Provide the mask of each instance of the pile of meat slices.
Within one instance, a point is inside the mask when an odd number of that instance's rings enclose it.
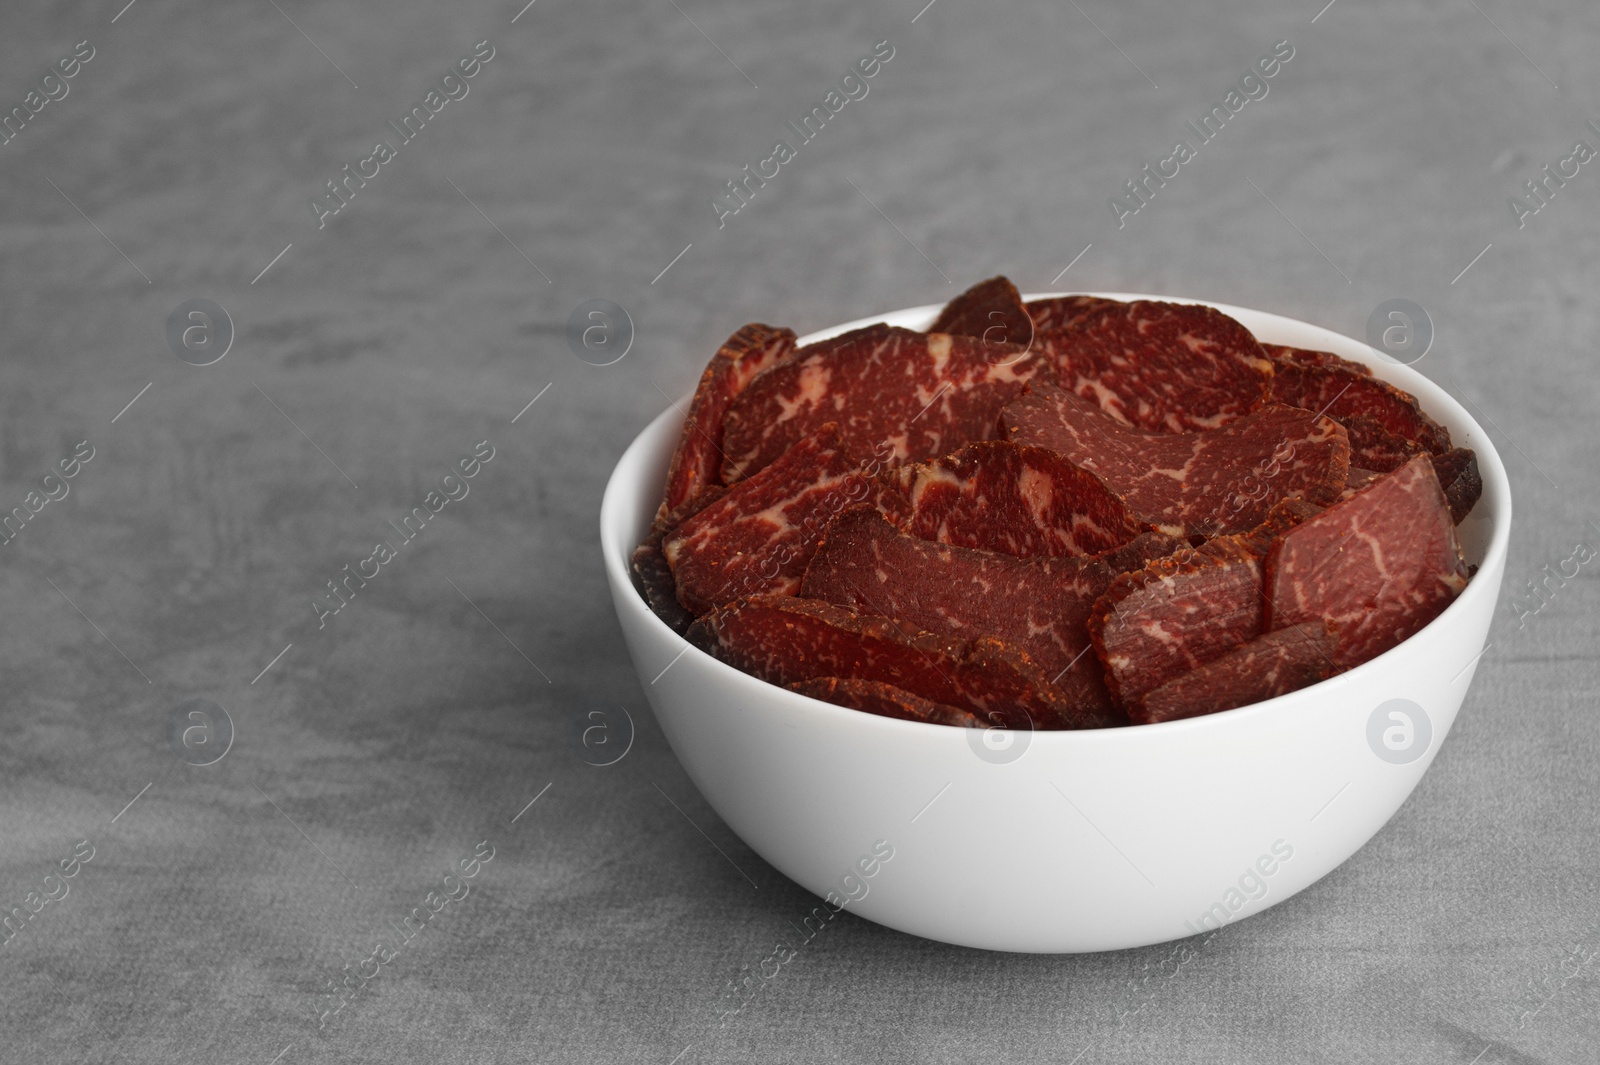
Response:
[[[1207,306],[1075,296],[1025,302],[1006,278],[991,278],[954,299],[927,333],[876,324],[800,348],[792,331],[753,323],[737,331],[711,360],[698,385],[651,532],[632,559],[641,590],[658,615],[706,652],[768,682],[861,711],[952,726],[1076,729],[1165,721],[1222,711],[1286,693],[1362,663],[1414,634],[1452,601],[1469,579],[1455,529],[1482,493],[1475,457],[1403,392],[1335,354],[1262,344],[1237,321]]]

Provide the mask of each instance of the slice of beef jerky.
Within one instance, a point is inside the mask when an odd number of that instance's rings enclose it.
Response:
[[[1297,690],[1333,675],[1331,655],[1338,641],[1326,622],[1319,620],[1272,631],[1158,687],[1147,694],[1138,710],[1130,715],[1136,723],[1153,723],[1209,714],[1248,705]]]
[[[960,727],[983,728],[987,723],[963,709],[934,702],[885,683],[836,677],[819,677],[786,685],[789,690],[840,706],[893,718]]]
[[[1047,340],[1053,344],[1065,338],[1077,323],[1086,317],[1091,312],[1107,307],[1124,305],[1122,301],[1087,295],[1073,295],[1061,297],[1052,297],[1028,302],[1024,305],[1034,323],[1036,340],[1043,342]]]
[[[659,514],[650,532],[631,557],[631,566],[636,586],[656,615],[682,636],[695,617],[677,599],[676,583],[663,551],[663,539],[677,525],[725,494],[726,489],[717,484],[703,489],[679,505],[664,517]]]
[[[1092,555],[1123,545],[1148,528],[1099,479],[1053,451],[1002,441],[976,443],[930,462],[900,467],[889,474],[910,501],[911,512],[903,527],[914,536],[956,546],[978,548],[1021,556]]]
[[[921,333],[880,324],[807,346],[787,360],[758,375],[730,405],[724,422],[724,481],[730,485],[769,464],[791,444],[824,422],[837,422],[844,446],[856,454],[880,456],[890,465],[942,455],[970,441],[994,438],[998,411],[1047,365],[1018,347],[985,343],[972,337]]]
[[[1221,312],[1206,306],[1150,301],[1104,306],[1080,318],[1064,335],[1047,343],[1039,332],[1035,350],[1051,355],[1062,387],[1094,403],[1123,424],[1151,430],[1181,432],[1215,428],[1261,405],[1271,381],[1272,365],[1251,333],[1241,324]]]
[[[692,399],[681,438],[668,470],[664,499],[657,515],[657,528],[665,530],[668,516],[705,487],[722,484],[721,472],[724,460],[722,441],[724,414],[729,404],[758,373],[794,354],[796,337],[793,331],[753,322],[739,329],[724,343],[705,368]]]
[[[1348,471],[1345,488],[1339,497],[1341,501],[1350,497],[1384,475],[1382,472],[1352,466]]]
[[[1474,450],[1464,448],[1453,448],[1443,453],[1431,456],[1434,467],[1448,502],[1453,523],[1458,524],[1469,514],[1481,496],[1483,485]]]
[[[899,515],[905,510],[894,489],[841,447],[835,425],[821,426],[756,475],[729,488],[721,496],[685,520],[665,536],[661,549],[674,575],[678,600],[697,615],[719,604],[753,594],[793,594],[827,522],[853,504],[869,501]]]
[[[1350,440],[1352,465],[1382,473],[1389,472],[1397,468],[1416,454],[1428,452],[1427,448],[1395,434],[1376,418],[1369,415],[1344,415],[1339,419],[1346,428]]]
[[[1351,441],[1352,464],[1380,473],[1393,471],[1417,454],[1429,454],[1449,504],[1454,523],[1459,524],[1474,507],[1482,492],[1482,483],[1474,450],[1454,447],[1440,452],[1431,452],[1421,444],[1411,442],[1391,432],[1371,416],[1358,415],[1344,418]]]
[[[1025,653],[989,637],[967,640],[921,631],[912,625],[886,618],[860,615],[825,602],[782,596],[761,596],[732,602],[698,619],[689,631],[691,642],[738,669],[780,686],[822,677],[842,677],[886,683],[932,701],[963,709],[987,721],[1015,725],[1024,713],[1033,729],[1097,727],[1125,723],[1125,719],[1094,716],[1071,704]]]
[[[949,302],[926,332],[971,336],[990,343],[1014,344],[1026,349],[1032,345],[1034,328],[1032,320],[1015,285],[1003,276],[997,276],[970,288]]]
[[[1366,377],[1372,377],[1370,368],[1363,364],[1326,351],[1299,348],[1263,343],[1262,348],[1275,363],[1285,361],[1313,367],[1338,367]]]
[[[1095,475],[1124,500],[1139,518],[1174,536],[1233,534],[1256,527],[1276,501],[1298,495],[1322,506],[1334,501],[1344,488],[1350,446],[1344,429],[1332,420],[1301,409],[1274,404],[1246,414],[1217,429],[1183,433],[1158,432],[1127,427],[1109,416],[1099,406],[1045,382],[1033,382],[1000,415],[1005,439],[1054,450]]]
[[[1449,432],[1423,411],[1412,395],[1386,382],[1341,365],[1312,363],[1280,355],[1275,359],[1270,396],[1275,401],[1324,414],[1348,425],[1346,420],[1359,416],[1367,416],[1390,433],[1434,453],[1441,453],[1451,448]]]
[[[1430,460],[1419,455],[1361,491],[1297,526],[1275,542],[1267,558],[1268,627],[1274,629],[1320,619],[1332,624],[1340,637],[1333,661],[1342,669],[1353,667],[1397,645],[1441,613],[1467,584],[1467,573],[1446,499]]]
[[[1091,641],[1106,671],[1107,685],[1118,705],[1135,714],[1148,692],[1263,634],[1266,628],[1262,561],[1274,539],[1320,509],[1297,498],[1275,505],[1262,525],[1246,534],[1218,537],[1194,549],[1180,551],[1116,578],[1093,608],[1088,625]]]
[[[874,508],[861,506],[844,513],[829,526],[807,569],[799,593],[801,597],[826,601],[858,613],[894,618],[923,630],[967,638],[991,635],[1026,652],[1074,704],[1102,714],[1114,714],[1098,661],[1088,650],[1087,620],[1092,606],[1117,575],[1184,547],[1182,542],[1159,533],[1147,533],[1116,550],[1095,557],[1017,557],[1003,553],[945,545],[910,536],[895,528]]]
[[[661,548],[663,534],[655,530],[635,550],[631,558],[631,565],[637,587],[654,613],[670,627],[682,636],[695,618],[677,599],[675,579]]]

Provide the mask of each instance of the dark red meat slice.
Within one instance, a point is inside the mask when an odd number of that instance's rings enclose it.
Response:
[[[1454,523],[1459,524],[1471,510],[1481,496],[1482,484],[1474,450],[1454,447],[1440,452],[1430,452],[1423,445],[1404,439],[1389,431],[1373,417],[1355,416],[1344,419],[1351,442],[1352,464],[1380,473],[1395,470],[1416,454],[1429,454],[1449,504]]]
[[[717,484],[703,489],[690,499],[680,504],[665,517],[658,516],[645,540],[635,550],[631,558],[631,565],[637,587],[655,614],[681,635],[695,618],[678,602],[675,580],[662,548],[664,537],[678,524],[725,494],[726,489]]]
[[[1333,659],[1340,668],[1353,667],[1397,645],[1443,611],[1467,583],[1467,574],[1446,500],[1431,461],[1419,455],[1361,491],[1292,529],[1275,542],[1267,558],[1268,627],[1277,628],[1325,618],[1338,632],[1339,642]]]
[[[631,562],[637,586],[655,614],[682,636],[695,618],[678,602],[674,577],[662,551],[663,532],[655,531],[633,552]]]
[[[1453,448],[1431,458],[1449,505],[1453,523],[1459,524],[1470,512],[1482,494],[1483,485],[1474,450],[1462,448]]]
[[[824,677],[847,677],[889,684],[929,700],[967,710],[988,722],[1020,724],[1024,713],[1032,728],[1043,729],[1097,727],[1125,723],[1125,719],[1090,716],[1061,695],[1026,654],[990,637],[967,640],[917,630],[913,625],[886,618],[858,615],[828,603],[783,596],[762,596],[733,602],[700,618],[690,629],[689,639],[726,663],[778,686]]]
[[[1428,452],[1426,447],[1406,439],[1390,431],[1376,418],[1369,415],[1345,415],[1339,419],[1345,426],[1350,440],[1352,465],[1379,472],[1389,472],[1397,468],[1416,454]]]
[[[1348,419],[1365,415],[1389,433],[1436,453],[1450,450],[1451,444],[1448,431],[1420,409],[1415,397],[1396,387],[1367,374],[1337,364],[1318,364],[1280,355],[1274,361],[1275,368],[1271,388],[1271,398],[1278,402],[1325,414],[1348,426]],[[1358,450],[1356,460],[1359,465],[1362,457]]]
[[[678,600],[695,615],[743,596],[772,593],[793,594],[826,524],[854,503],[871,502],[899,515],[905,507],[893,488],[876,476],[872,463],[860,463],[840,446],[836,428],[830,424],[817,429],[756,475],[734,486],[667,534],[661,548],[675,578]]]
[[[1203,715],[1248,705],[1295,691],[1332,675],[1332,654],[1337,641],[1328,624],[1319,620],[1272,631],[1156,688],[1146,695],[1139,709],[1130,715],[1136,723],[1152,723]]]
[[[880,324],[807,346],[787,360],[758,375],[730,405],[724,422],[724,482],[731,484],[768,464],[798,439],[825,422],[838,422],[843,445],[855,454],[883,456],[890,465],[945,454],[970,441],[994,438],[998,412],[1036,374],[1049,371],[1047,365],[1019,347],[1014,351],[970,337],[920,333]]]
[[[1348,471],[1345,490],[1340,494],[1340,500],[1347,499],[1376,480],[1383,476],[1382,472],[1352,466]]]
[[[1256,527],[1276,501],[1296,495],[1322,505],[1335,501],[1344,487],[1350,449],[1345,430],[1335,422],[1301,409],[1273,404],[1242,416],[1220,428],[1188,433],[1153,432],[1125,426],[1088,401],[1045,382],[1034,382],[1002,412],[1001,421],[1007,440],[1054,450],[1093,474],[1124,499],[1139,518],[1174,536],[1232,534]]]
[[[1097,658],[1088,654],[1087,620],[1093,604],[1117,575],[1186,546],[1161,533],[1148,533],[1105,555],[1073,558],[1047,557],[1021,558],[996,552],[940,544],[903,534],[871,507],[862,506],[842,514],[828,528],[807,569],[799,596],[826,601],[858,613],[894,618],[923,630],[961,637],[994,636],[1026,652],[1074,704],[1105,714],[1114,713]]]
[[[1097,478],[1053,451],[1001,441],[976,443],[935,461],[897,468],[890,474],[911,502],[911,514],[903,526],[912,535],[942,543],[1024,556],[1091,555],[1119,547],[1148,528]]]
[[[1361,363],[1350,360],[1333,353],[1319,350],[1305,349],[1279,345],[1263,344],[1262,346],[1268,357],[1276,363],[1285,361],[1313,367],[1337,367],[1368,377],[1372,376],[1370,368]]]
[[[1006,343],[1028,348],[1033,340],[1033,322],[1014,284],[1004,276],[998,276],[973,286],[949,302],[926,332],[971,336],[990,343]]]
[[[1035,349],[1052,357],[1062,387],[1098,405],[1118,421],[1140,428],[1177,433],[1214,428],[1261,405],[1271,381],[1272,365],[1251,333],[1237,321],[1209,307],[1153,301],[1137,301],[1098,308],[1073,324],[1059,340],[1046,342],[1047,333],[1038,332]]]
[[[1298,499],[1276,504],[1263,524],[1247,534],[1218,537],[1193,550],[1183,550],[1116,578],[1094,606],[1088,624],[1091,640],[1105,670],[1108,687],[1121,707],[1135,713],[1148,692],[1260,636],[1266,630],[1262,559],[1274,539],[1318,509]]]
[[[1122,306],[1122,301],[1087,295],[1074,295],[1061,297],[1052,297],[1028,302],[1024,305],[1034,323],[1036,337],[1041,343],[1048,339],[1052,344],[1071,331],[1074,326],[1091,312],[1105,307]]]
[[[819,677],[786,685],[789,690],[837,705],[887,717],[960,727],[983,728],[987,723],[965,710],[934,702],[885,683],[836,677]]]
[[[724,343],[705,368],[692,399],[681,438],[668,470],[665,495],[657,516],[657,527],[665,529],[667,516],[705,487],[721,484],[724,457],[721,445],[724,415],[729,403],[759,372],[794,354],[796,337],[793,331],[753,322],[739,329]]]

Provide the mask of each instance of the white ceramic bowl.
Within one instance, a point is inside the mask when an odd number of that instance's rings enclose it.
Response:
[[[1482,650],[1502,579],[1512,510],[1506,472],[1486,434],[1459,404],[1421,374],[1327,329],[1256,311],[1215,303],[1267,342],[1327,350],[1369,365],[1377,376],[1413,393],[1460,445],[1475,448],[1485,490],[1460,531],[1467,560],[1479,567],[1468,587],[1437,619],[1398,647],[1342,675],[1267,702],[1194,719],[1100,731],[1005,734],[894,720],[824,703],[759,681],[692,647],[652,614],[630,580],[628,557],[653,518],[683,418],[671,408],[649,425],[622,456],[606,489],[599,522],[604,559],[616,611],[644,691],[676,755],[709,804],[756,853],[802,886],[884,926],[955,944],[1008,951],[1077,952],[1127,948],[1177,939],[1248,916],[1299,892],[1348,858],[1387,822],[1423,775],[1456,716]],[[922,330],[940,310],[928,305],[849,323],[802,338],[806,343],[878,320]],[[1109,293],[1117,299],[1171,298]]]

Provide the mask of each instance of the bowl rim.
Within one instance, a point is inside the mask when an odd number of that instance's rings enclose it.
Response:
[[[1366,344],[1315,323],[1232,304],[1188,297],[1107,291],[1083,292],[1022,293],[1024,302],[1075,295],[1095,296],[1127,302],[1147,300],[1208,306],[1231,316],[1274,320],[1272,324],[1324,333],[1356,347],[1350,357],[1368,367],[1379,378],[1413,393],[1427,393],[1424,411],[1467,427],[1484,485],[1478,506],[1489,505],[1490,530],[1477,573],[1502,572],[1508,549],[1512,509],[1509,479],[1497,449],[1473,415],[1443,387],[1410,366],[1388,358]],[[682,416],[693,396],[692,390],[649,421],[633,438],[608,477],[599,514],[601,549],[608,578],[614,586],[626,588],[629,602],[680,647],[680,654],[699,656],[715,676],[726,675],[731,682],[752,682],[795,707],[839,722],[852,721],[859,726],[909,729],[925,736],[950,732],[950,726],[874,715],[793,692],[726,664],[685,639],[655,614],[634,584],[630,563],[633,546],[616,534],[623,495],[638,488],[621,480],[621,473],[644,462],[644,440],[674,415]],[[1129,742],[1128,737],[1138,735],[1174,737],[1185,731],[1221,730],[1246,726],[1254,718],[1289,711],[1290,705],[1361,683],[1424,634],[1474,609],[1473,604],[1487,596],[1498,600],[1499,580],[1493,586],[1474,577],[1460,595],[1424,627],[1389,650],[1345,672],[1277,697],[1222,711],[1171,721],[1104,729],[1030,730],[1030,744],[1065,745]],[[804,346],[879,322],[924,319],[931,325],[944,302],[894,310],[826,327],[798,337],[797,346]],[[1483,653],[1480,648],[1462,669],[1475,665]]]

